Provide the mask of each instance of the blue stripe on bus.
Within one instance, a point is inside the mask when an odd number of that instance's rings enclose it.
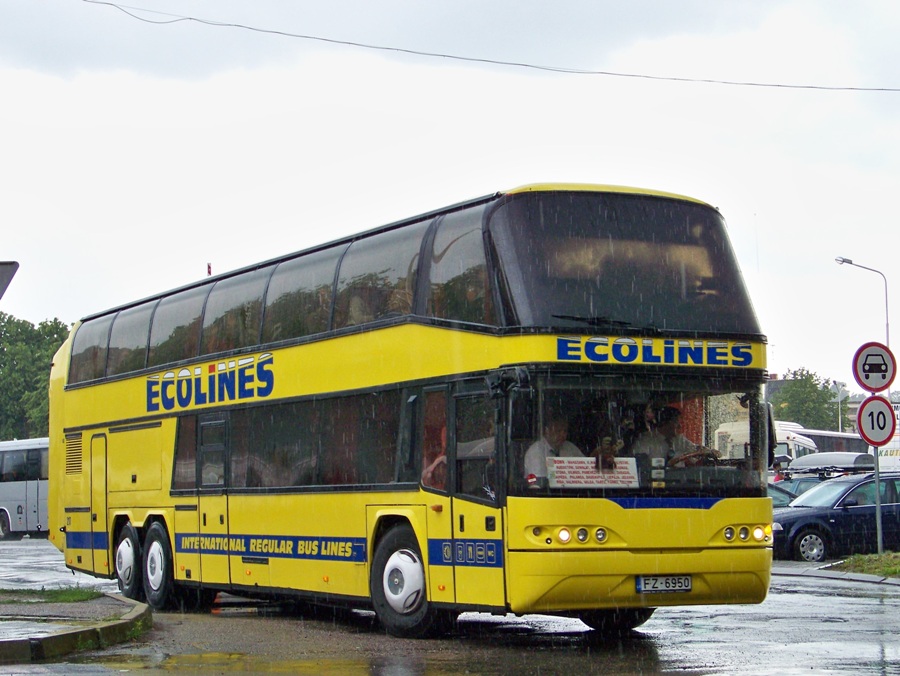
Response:
[[[723,498],[684,498],[668,497],[650,498],[635,497],[631,498],[607,498],[624,509],[709,509],[718,502]]]
[[[178,533],[175,538],[175,548],[177,553],[194,553],[208,555],[224,555],[263,556],[273,558],[308,559],[331,560],[363,563],[367,561],[365,538],[339,537],[307,537],[224,534]]]
[[[502,568],[504,564],[503,559],[503,545],[501,540],[429,539],[428,544],[429,565]]]
[[[107,532],[90,532],[66,531],[66,548],[79,549],[87,549],[104,550],[108,549],[109,541]]]

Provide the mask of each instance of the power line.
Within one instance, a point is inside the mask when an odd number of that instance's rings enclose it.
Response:
[[[900,92],[900,88],[884,87],[829,86],[821,85],[778,83],[666,76],[598,70],[580,69],[457,55],[387,46],[260,28],[238,23],[216,21],[197,17],[177,15],[144,8],[128,6],[102,0],[81,0],[86,3],[110,6],[137,20],[150,24],[165,25],[188,21],[215,27],[235,28],[259,33],[371,50],[391,52],[430,58],[434,58],[567,74],[612,77],[688,83],[711,84],[746,87],[831,91],[868,92]],[[141,12],[169,17],[164,20],[152,20],[134,13]]]

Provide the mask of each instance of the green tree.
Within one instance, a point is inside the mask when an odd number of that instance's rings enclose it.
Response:
[[[834,394],[831,388],[832,383],[830,379],[824,379],[802,367],[798,369],[787,371],[784,384],[770,398],[775,418],[779,420],[795,422],[809,429],[837,430],[838,403],[834,399]],[[851,424],[847,411],[848,406],[843,406],[841,410],[843,429],[851,429]]]
[[[66,324],[57,319],[43,321],[36,327],[28,321],[17,319],[0,311],[0,439],[31,438],[48,435],[48,383],[50,366],[54,353],[65,339],[69,330]]]

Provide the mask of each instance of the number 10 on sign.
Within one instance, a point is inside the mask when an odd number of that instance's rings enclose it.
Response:
[[[865,400],[859,408],[857,416],[857,429],[864,440],[872,446],[880,447],[885,445],[894,435],[896,423],[892,406],[885,398],[878,396],[871,396]]]

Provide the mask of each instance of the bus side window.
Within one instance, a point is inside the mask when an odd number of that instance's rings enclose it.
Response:
[[[197,419],[195,415],[181,416],[178,420],[178,427],[174,460],[173,465],[172,490],[196,489],[196,469]]]
[[[446,490],[448,473],[447,460],[447,393],[445,389],[427,391],[425,395],[425,407],[422,437],[422,472],[421,481],[424,486],[442,491]]]

